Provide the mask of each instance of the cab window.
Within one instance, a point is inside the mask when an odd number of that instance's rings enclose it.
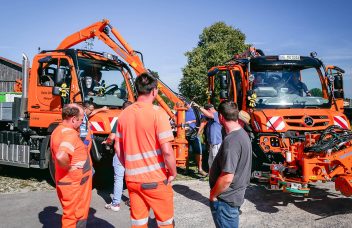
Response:
[[[57,72],[58,66],[58,59],[53,58],[50,62],[44,63],[40,63],[40,65],[38,69],[38,85],[48,87],[53,87],[54,85],[54,78]]]

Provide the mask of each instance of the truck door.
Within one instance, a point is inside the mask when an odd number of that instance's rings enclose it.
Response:
[[[30,114],[30,126],[37,127],[48,127],[52,122],[56,122],[61,121],[62,100],[60,96],[54,96],[52,92],[55,85],[55,78],[58,73],[60,69],[64,71],[68,80],[66,80],[68,88],[71,84],[72,75],[75,75],[74,68],[69,66],[73,66],[72,60],[63,54],[59,53],[56,55],[52,55],[40,58],[38,58],[38,62],[33,64],[29,89],[29,105],[28,109]],[[75,85],[74,88],[78,88],[78,85]],[[74,80],[76,84],[78,80]]]
[[[241,72],[237,70],[231,70],[231,79],[229,87],[230,92],[229,93],[230,99],[231,97],[233,101],[238,104],[238,107],[240,110],[244,108],[242,106],[245,100],[244,94],[243,93],[244,83],[242,79]]]

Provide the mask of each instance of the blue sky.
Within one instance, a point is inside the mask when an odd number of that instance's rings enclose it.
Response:
[[[21,61],[21,52],[26,53],[31,59],[37,52],[39,47],[43,49],[55,49],[62,39],[68,35],[104,18],[109,19],[111,23],[122,35],[133,48],[143,53],[146,67],[158,72],[162,80],[176,91],[182,74],[181,70],[187,62],[184,52],[192,50],[196,46],[203,29],[210,26],[216,22],[220,21],[239,29],[246,35],[246,42],[254,44],[258,48],[262,49],[266,54],[293,54],[308,55],[312,51],[316,51],[318,55],[326,64],[339,66],[345,70],[345,93],[347,97],[352,97],[352,33],[352,2],[347,0],[336,1],[300,0],[291,1],[277,0],[254,0],[250,1],[220,0],[215,1],[203,0],[188,1],[184,0],[172,1],[154,0],[144,1],[140,0],[128,1],[113,0],[97,1],[86,0],[69,1],[65,0],[57,1],[23,1],[2,1],[0,18],[1,22],[0,51],[0,56],[19,62]],[[94,49],[101,51],[111,51],[96,40]]]

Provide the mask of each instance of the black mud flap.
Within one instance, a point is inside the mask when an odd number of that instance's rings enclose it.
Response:
[[[102,155],[99,153],[97,145],[94,139],[93,138],[92,143],[91,154],[93,161],[98,162],[102,159]]]

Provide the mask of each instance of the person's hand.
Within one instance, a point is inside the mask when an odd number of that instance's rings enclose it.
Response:
[[[110,109],[106,106],[103,106],[102,109],[104,111],[106,111]]]
[[[176,177],[177,176],[170,176],[172,175],[168,176],[168,180],[167,178],[168,182],[168,184],[171,184],[172,182]]]
[[[210,193],[209,199],[212,203],[213,202],[217,201],[217,198],[211,195],[213,194]]]
[[[78,169],[83,169],[83,167],[86,162],[87,161],[81,161],[79,162],[78,162],[74,164],[70,167],[69,171],[72,171]]]
[[[307,92],[306,95],[308,96],[312,96],[310,92]]]
[[[193,101],[190,103],[190,105],[195,107],[200,108],[200,105],[199,105]]]
[[[113,141],[111,138],[108,138],[101,143],[102,144],[104,144],[111,145]]]

